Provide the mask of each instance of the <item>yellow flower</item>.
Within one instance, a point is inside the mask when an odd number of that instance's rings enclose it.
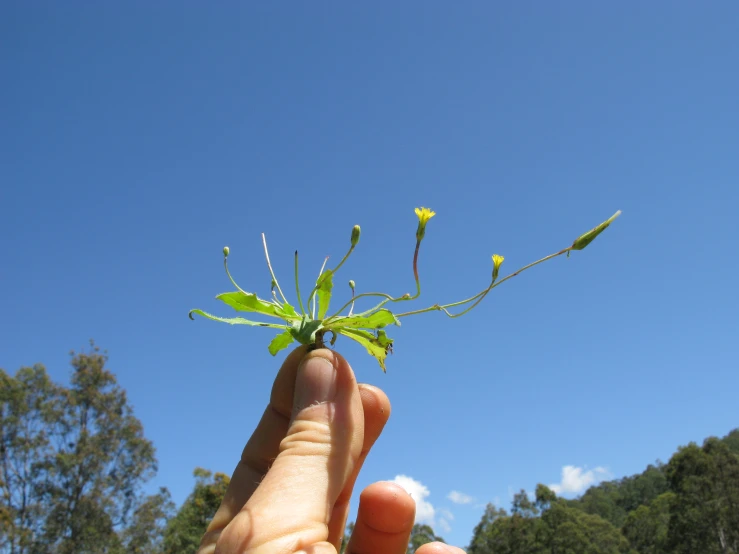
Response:
[[[499,270],[504,260],[503,256],[496,254],[492,256],[492,260],[494,265],[493,269],[492,280],[494,281],[497,279]]]
[[[425,234],[425,228],[427,223],[436,213],[428,208],[423,207],[419,208],[415,208],[415,212],[419,220],[419,222],[416,234],[417,240],[419,241],[423,239]]]

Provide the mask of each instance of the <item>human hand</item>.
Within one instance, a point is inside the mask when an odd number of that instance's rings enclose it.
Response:
[[[358,473],[370,449],[380,434],[390,414],[390,401],[380,389],[367,385],[358,385],[351,367],[339,354],[326,349],[320,349],[306,354],[306,347],[299,347],[287,357],[275,380],[269,404],[252,436],[246,444],[222,503],[201,542],[198,554],[269,554],[276,553],[335,554],[339,550],[349,509],[349,502]],[[380,482],[369,486],[362,492],[354,531],[347,549],[348,553],[405,554],[415,514],[415,502],[402,488],[392,483]],[[462,551],[436,543],[422,546],[417,554],[429,554]]]

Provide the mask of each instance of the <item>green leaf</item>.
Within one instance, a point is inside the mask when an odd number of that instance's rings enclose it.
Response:
[[[298,317],[291,305],[285,304],[282,308],[276,304],[259,299],[256,294],[248,293],[243,293],[239,291],[225,293],[219,294],[216,298],[238,311],[247,312],[255,312],[274,317],[291,320]]]
[[[280,351],[286,348],[293,342],[294,338],[289,329],[282,333],[275,336],[268,346],[269,352],[274,356]]]
[[[241,317],[229,318],[222,318],[208,313],[198,309],[194,309],[189,312],[190,319],[194,319],[191,314],[196,314],[215,321],[218,321],[234,325],[236,324],[240,324],[282,329],[287,329],[286,325],[282,325],[251,321]]]
[[[337,326],[351,328],[361,328],[376,329],[384,327],[391,324],[400,325],[400,322],[390,310],[382,309],[366,317],[360,316],[356,316],[340,317],[335,319],[331,319],[331,322],[327,328],[332,329],[334,321]]]
[[[284,303],[282,307],[282,313],[284,313],[286,318],[294,318],[296,319],[302,317],[298,315],[293,306],[287,303]]]
[[[327,270],[319,276],[316,284],[317,288],[318,306],[318,310],[317,319],[323,319],[324,318],[329,307],[333,285],[333,273],[331,270]]]
[[[323,328],[322,321],[308,319],[306,315],[300,322],[295,322],[289,331],[296,340],[302,344],[309,345],[315,343],[315,333]]]
[[[360,343],[367,351],[370,355],[376,358],[383,372],[386,372],[385,360],[388,353],[392,351],[392,346],[393,340],[387,337],[385,331],[379,330],[377,336],[373,335],[371,332],[359,329],[337,327],[332,329],[334,331]]]

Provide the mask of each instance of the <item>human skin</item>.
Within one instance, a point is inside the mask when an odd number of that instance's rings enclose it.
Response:
[[[276,376],[267,408],[243,451],[223,500],[202,540],[198,554],[337,554],[341,544],[355,482],[366,456],[381,433],[390,415],[391,409],[388,397],[377,387],[358,383],[348,362],[335,351],[320,349],[309,352],[303,345],[289,355]],[[346,550],[347,554],[405,554],[415,515],[415,502],[401,487],[388,481],[369,485],[361,494],[355,527]],[[465,553],[460,549],[439,543],[430,543],[418,549],[417,554]]]

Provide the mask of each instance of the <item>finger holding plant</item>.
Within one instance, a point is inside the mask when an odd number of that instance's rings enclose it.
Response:
[[[281,288],[271,265],[265,235],[261,234],[266,262],[271,276],[271,300],[260,299],[256,294],[247,292],[236,283],[228,269],[229,247],[223,249],[225,270],[236,291],[219,294],[216,298],[240,312],[251,312],[275,319],[281,323],[252,321],[242,317],[222,318],[197,309],[189,311],[190,319],[195,314],[217,321],[233,324],[274,328],[282,331],[272,339],[268,347],[270,354],[275,355],[295,341],[316,348],[325,347],[325,336],[330,333],[330,345],[334,344],[339,334],[360,343],[377,361],[385,372],[385,359],[392,350],[393,340],[387,336],[385,329],[388,325],[400,325],[400,318],[433,311],[441,311],[451,318],[462,316],[477,306],[493,288],[534,266],[572,251],[584,249],[620,215],[620,210],[604,222],[576,239],[572,245],[529,264],[498,280],[499,272],[505,257],[497,254],[492,255],[493,268],[490,285],[476,294],[463,300],[446,304],[435,304],[425,308],[395,314],[385,305],[416,300],[421,293],[418,265],[419,252],[429,220],[436,215],[432,210],[422,207],[414,209],[418,219],[413,265],[416,293],[412,296],[408,293],[396,297],[380,292],[356,293],[355,281],[349,280],[352,298],[331,315],[327,315],[333,290],[334,277],[350,256],[359,242],[361,230],[357,224],[352,230],[349,249],[334,269],[326,269],[328,258],[324,260],[317,279],[304,304],[299,285],[298,251],[294,255],[294,273],[298,312],[288,301]],[[355,301],[369,297],[381,298],[380,302],[366,311],[354,314]],[[455,314],[449,309],[458,309]]]

